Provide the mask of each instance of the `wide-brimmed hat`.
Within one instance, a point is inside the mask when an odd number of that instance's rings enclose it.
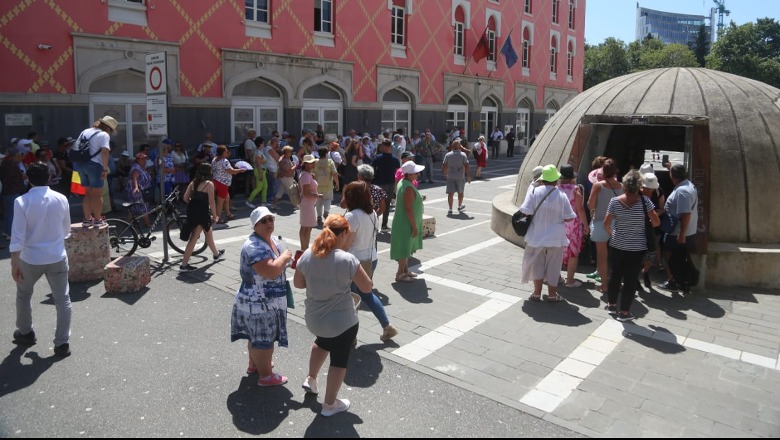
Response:
[[[590,183],[594,184],[598,182],[598,174],[602,173],[602,168],[598,168],[593,170],[588,174],[588,179]]]
[[[561,173],[557,169],[555,165],[550,164],[543,167],[542,175],[541,180],[548,182],[555,182],[561,179]]]
[[[657,176],[651,172],[642,174],[642,186],[649,189],[659,189],[659,184]]]
[[[542,166],[537,166],[533,168],[532,173],[533,180],[535,181],[537,180],[542,176],[543,168]]]
[[[256,208],[251,212],[250,217],[250,225],[252,228],[261,220],[266,217],[270,216],[275,218],[275,214],[271,212],[266,206],[261,206]]]
[[[99,119],[99,122],[104,124],[110,128],[111,128],[111,130],[115,131],[118,124],[117,120],[110,116],[106,115]]]
[[[560,173],[562,178],[567,179],[573,179],[576,177],[576,173],[575,173],[572,165],[568,164],[563,164],[560,168]]]
[[[412,161],[409,161],[404,163],[401,167],[402,172],[405,174],[412,174],[419,173],[425,169],[425,166],[416,164],[416,163]]]
[[[312,155],[310,154],[306,154],[308,155],[304,155],[302,161],[304,163],[312,163],[316,162],[317,159]]]

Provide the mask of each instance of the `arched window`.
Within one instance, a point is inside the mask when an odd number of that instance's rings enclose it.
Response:
[[[569,29],[574,30],[575,28],[575,7],[574,0],[569,0],[569,8],[568,21],[568,25]]]
[[[571,40],[568,44],[567,53],[567,75],[569,78],[573,76],[573,69],[574,49]]]
[[[454,36],[454,54],[457,55],[464,56],[464,42],[465,20],[465,14],[462,7],[458,6],[455,11]]]
[[[406,28],[405,24],[406,10],[406,4],[405,0],[392,0],[392,4],[391,13],[392,17],[391,36],[391,43],[401,46],[405,46],[406,38]]]
[[[497,28],[496,23],[493,17],[490,17],[489,22],[488,20],[487,35],[489,50],[488,61],[496,61],[497,56],[496,51],[496,40]]]
[[[530,54],[531,46],[530,31],[528,27],[523,29],[522,46],[522,67],[526,69],[530,67]]]
[[[557,37],[553,36],[550,43],[550,70],[551,74],[556,74],[557,72],[558,51],[557,46],[558,46]]]
[[[559,23],[559,17],[558,13],[559,9],[559,0],[552,0],[552,23],[556,23],[555,24]]]

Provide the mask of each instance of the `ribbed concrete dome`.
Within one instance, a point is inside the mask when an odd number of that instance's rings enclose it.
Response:
[[[582,93],[567,103],[545,125],[521,167],[513,197],[497,197],[493,207],[501,211],[511,211],[523,201],[533,167],[540,164],[562,164],[582,155],[584,150],[581,124],[585,121],[601,118],[628,118],[642,116],[651,121],[655,118],[674,118],[696,124],[709,135],[693,142],[693,153],[709,159],[708,176],[698,176],[709,181],[709,206],[702,207],[706,215],[709,241],[766,244],[780,244],[780,102],[780,90],[763,83],[735,75],[702,68],[669,68],[644,71],[609,80]],[[507,228],[496,225],[503,222],[493,218],[493,230],[513,241],[504,232]],[[515,207],[498,206],[512,201]]]

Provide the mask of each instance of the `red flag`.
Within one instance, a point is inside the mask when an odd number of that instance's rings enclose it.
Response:
[[[482,59],[488,57],[490,50],[489,46],[486,31],[487,33],[487,28],[486,28],[479,40],[477,45],[473,53],[472,57],[475,62],[479,62]]]

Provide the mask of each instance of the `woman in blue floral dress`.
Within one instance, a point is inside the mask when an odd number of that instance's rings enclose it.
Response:
[[[258,386],[271,386],[282,385],[288,381],[286,377],[273,372],[273,363],[274,341],[281,347],[288,347],[287,326],[287,283],[285,270],[290,265],[292,258],[291,250],[285,248],[281,240],[273,237],[275,216],[267,207],[258,207],[250,215],[250,223],[253,228],[253,232],[242,246],[240,264],[241,284],[237,292],[232,312],[231,331],[231,340],[248,339],[249,364],[247,374],[259,373]]]

